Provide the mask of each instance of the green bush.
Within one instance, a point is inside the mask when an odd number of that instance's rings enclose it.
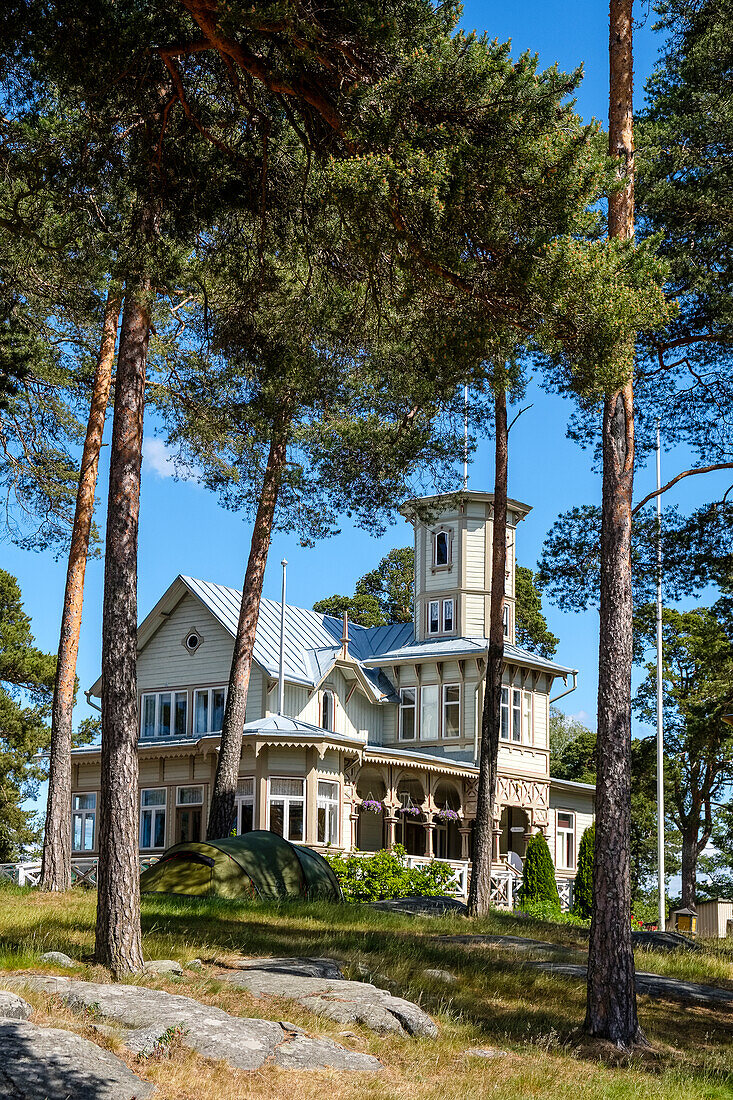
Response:
[[[436,861],[414,868],[407,868],[405,861],[405,848],[396,844],[392,851],[382,850],[370,855],[355,853],[347,854],[324,852],[324,856],[329,862],[337,877],[346,901],[367,901],[393,899],[414,896],[440,896],[446,893],[446,886],[452,876],[452,870],[447,864]]]
[[[518,892],[517,899],[521,908],[526,911],[525,907],[534,903],[547,903],[547,912],[557,914],[561,912],[560,901],[555,878],[555,870],[547,842],[542,833],[536,833],[528,841],[526,855],[524,860],[522,884]]]
[[[584,832],[579,845],[578,864],[574,885],[573,912],[583,919],[588,919],[592,916],[593,896],[593,872],[595,833],[595,824],[591,824]]]
[[[574,912],[563,912],[558,910],[556,903],[545,900],[536,900],[523,903],[519,917],[528,917],[536,921],[543,921],[580,926],[587,926],[589,922]]]

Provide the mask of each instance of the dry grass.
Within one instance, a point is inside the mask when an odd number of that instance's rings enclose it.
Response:
[[[176,1048],[160,1060],[139,1062],[122,1048],[119,1031],[98,1031],[96,1019],[72,1014],[57,998],[30,993],[38,1023],[68,1027],[121,1055],[140,1076],[157,1083],[162,1100],[230,1100],[266,1098],[352,1100],[477,1100],[485,1098],[555,1100],[631,1100],[724,1100],[733,1098],[733,1012],[640,999],[640,1018],[653,1050],[621,1065],[602,1047],[578,1043],[575,1032],[585,1012],[583,984],[556,979],[521,964],[542,953],[520,954],[504,946],[462,946],[439,940],[440,934],[508,933],[556,942],[569,950],[568,958],[581,958],[586,936],[583,929],[527,922],[503,913],[477,923],[458,918],[423,919],[383,914],[360,907],[248,905],[151,897],[145,901],[143,922],[145,953],[151,958],[205,959],[205,969],[173,981],[145,977],[146,984],[188,995],[239,1015],[291,1020],[313,1033],[329,1035],[348,1046],[377,1055],[386,1067],[381,1075],[351,1074],[324,1071],[299,1073],[270,1066],[247,1074]],[[217,980],[221,965],[238,955],[330,955],[341,959],[351,977],[365,969],[397,993],[421,1002],[441,1023],[439,1039],[378,1038],[355,1024],[352,1037],[342,1035],[343,1028],[290,1003],[254,997]],[[77,976],[106,981],[107,973],[91,964],[95,894],[80,890],[60,898],[9,888],[0,890],[0,968],[39,970],[38,955],[47,950],[61,950],[86,963]],[[712,945],[704,952],[670,956],[644,951],[638,961],[639,968],[733,986],[733,953]],[[472,1046],[493,1046],[509,1052],[507,1057],[485,1062],[464,1053]],[[450,969],[459,979],[451,986],[423,977],[425,968]]]

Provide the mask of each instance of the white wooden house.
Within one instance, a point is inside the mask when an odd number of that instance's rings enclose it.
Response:
[[[491,580],[492,494],[470,491],[410,502],[401,510],[415,530],[415,623],[366,629],[304,608],[286,607],[284,715],[278,714],[280,604],[262,600],[242,743],[235,822],[238,831],[265,827],[311,845],[371,851],[400,842],[415,860],[435,856],[468,866],[476,801],[479,723],[483,700]],[[178,576],[141,623],[138,634],[140,854],[148,857],[179,841],[203,837],[216,760],[241,592],[215,583]],[[547,835],[561,886],[574,878],[580,837],[593,818],[593,786],[552,779],[548,737],[550,701],[566,691],[576,672],[515,646],[515,536],[529,506],[510,500],[507,556],[504,681],[496,811],[496,869],[509,877],[519,874],[528,836],[539,830]],[[100,764],[98,747],[74,751],[71,819],[74,856],[96,855]]]

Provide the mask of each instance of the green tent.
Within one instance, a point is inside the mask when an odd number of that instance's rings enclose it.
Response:
[[[253,831],[242,835],[215,841],[183,843],[169,848],[156,863],[147,868],[141,875],[140,885],[142,893],[155,892],[201,896],[215,896],[240,899],[255,898],[270,900],[305,898],[337,901],[341,899],[341,891],[334,872],[326,860],[313,850],[290,842],[270,831]]]

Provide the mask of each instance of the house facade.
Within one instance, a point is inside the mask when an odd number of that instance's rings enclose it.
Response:
[[[281,604],[262,599],[242,742],[234,826],[238,832],[264,828],[315,847],[371,851],[401,843],[412,857],[469,861],[477,792],[480,719],[483,703],[491,582],[492,494],[468,491],[409,502],[401,511],[415,531],[415,622],[369,629],[306,609],[285,607],[284,713],[277,713]],[[238,590],[179,575],[140,625],[138,633],[140,856],[153,856],[180,841],[203,839],[213,781],[241,594]],[[504,670],[498,788],[495,809],[495,866],[518,876],[529,836],[538,830],[546,834],[560,883],[574,878],[580,837],[593,818],[593,787],[551,779],[549,740],[549,704],[575,681],[576,672],[515,645],[515,540],[529,506],[510,500],[508,518]],[[99,748],[89,747],[73,752],[72,845],[75,857],[96,855],[100,773]],[[99,680],[89,694],[100,695]]]

